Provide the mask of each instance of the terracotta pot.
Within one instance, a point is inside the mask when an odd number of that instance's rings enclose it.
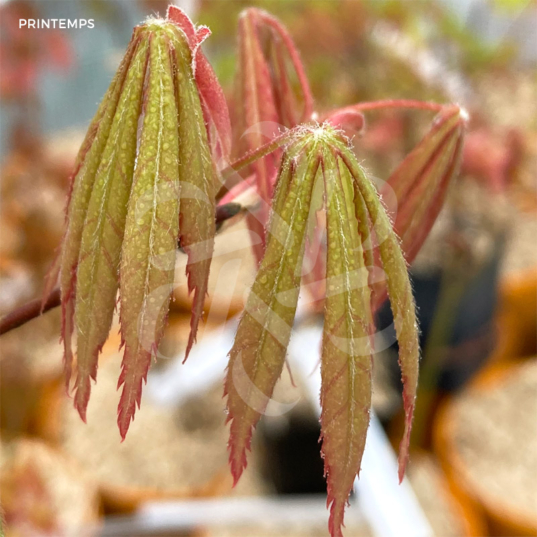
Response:
[[[2,430],[17,435],[42,437],[48,440],[52,439],[48,434],[49,430],[48,421],[54,417],[54,403],[57,399],[56,393],[61,383],[62,371],[62,351],[58,341],[59,317],[56,312],[16,329],[2,337],[2,358],[0,364],[0,419]]]
[[[141,504],[149,500],[206,497],[228,494],[232,489],[232,481],[227,466],[224,462],[221,467],[195,484],[173,486],[154,487],[124,484],[102,477],[96,478],[105,511],[111,513],[122,513],[135,511]],[[81,427],[97,426],[93,405],[97,404],[97,408],[104,403],[97,403],[98,391],[104,382],[113,383],[106,390],[114,394],[113,403],[107,406],[107,423],[98,423],[98,427],[111,428],[111,433],[105,437],[106,443],[111,442],[110,438],[120,446],[121,440],[115,422],[117,400],[116,396],[116,385],[122,353],[118,351],[120,339],[115,328],[103,349],[96,384],[93,388],[88,408],[88,426],[81,423]],[[73,412],[67,417],[79,423],[75,409],[71,408],[72,402],[67,400],[62,381],[52,390],[48,399],[43,399],[41,410],[41,420],[45,436],[51,439],[60,446],[62,450],[85,466],[88,470],[92,472],[91,462],[84,458],[84,449],[77,451],[72,448],[67,449],[64,438],[66,423],[66,412]],[[189,333],[189,317],[172,316],[163,343],[163,355],[178,353],[178,349],[183,348]],[[141,410],[137,412],[135,421],[127,437],[127,443],[134,428],[140,422],[140,415],[151,402],[143,398]],[[110,378],[110,372],[106,373],[106,365],[115,363],[113,379]],[[151,459],[148,453],[147,465],[151,465]],[[99,420],[104,417],[99,413]],[[171,425],[167,422],[163,427]],[[106,457],[106,451],[101,456]],[[208,325],[209,329],[215,325]],[[115,457],[121,456],[116,453]]]
[[[57,535],[93,535],[97,533],[100,522],[101,505],[95,482],[77,463],[58,450],[39,440],[19,437],[8,440],[4,437],[0,447],[0,466],[1,470],[0,489],[2,497],[3,517],[14,535],[52,534]]]
[[[250,234],[244,219],[230,225],[216,236],[214,255],[211,265],[208,288],[204,311],[208,321],[219,321],[230,318],[240,313],[244,309],[245,299],[254,280],[256,272],[256,264],[251,249]],[[174,300],[171,308],[184,312],[191,312],[191,297],[189,296],[184,265],[187,258],[184,254],[179,260],[179,264],[176,273],[176,285],[174,289]]]
[[[174,500],[186,498],[198,498],[222,496],[231,493],[233,482],[228,468],[224,467],[207,481],[195,487],[187,487],[172,489],[162,489],[128,486],[121,486],[105,482],[99,482],[99,489],[102,499],[105,511],[111,513],[128,513],[136,511],[144,502],[158,500]]]
[[[506,275],[500,282],[500,299],[498,309],[497,322],[499,338],[494,358],[498,360],[510,360],[528,356],[533,356],[537,354],[537,266],[533,268]]]
[[[36,407],[35,424],[35,429],[36,435],[54,445],[58,445],[59,431],[59,422],[58,418],[63,397],[65,396],[65,387],[63,375],[54,379],[42,386],[38,402]]]
[[[456,440],[456,412],[454,412],[455,396],[444,401],[436,417],[433,434],[433,441],[434,449],[446,473],[450,488],[461,504],[466,506],[479,516],[483,516],[487,523],[490,535],[505,536],[537,536],[537,513],[527,512],[508,502],[501,502],[484,487],[479,485],[470,475],[466,464],[458,450]],[[486,393],[499,388],[505,380],[518,371],[526,363],[513,361],[491,364],[480,373],[467,389],[477,393]]]
[[[457,526],[462,529],[461,537],[483,537],[487,533],[486,523],[482,514],[466,501],[462,501],[460,495],[453,490],[451,484],[441,466],[435,474],[435,481],[438,485],[436,491],[445,506],[449,509],[451,514],[456,520]],[[437,460],[431,453],[418,448],[414,448],[411,453],[410,464],[408,471],[410,481],[418,498],[420,497],[419,493],[416,489],[416,483],[412,475],[412,464],[420,464],[420,460],[427,459]]]

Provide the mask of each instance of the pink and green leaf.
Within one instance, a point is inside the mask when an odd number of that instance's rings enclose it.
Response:
[[[368,428],[372,391],[371,379],[372,371],[370,338],[372,323],[367,269],[365,265],[354,202],[353,179],[348,170],[330,151],[326,151],[323,160],[323,168],[326,193],[327,227],[327,284],[321,366],[322,385],[321,392],[322,413],[321,418],[322,452],[324,460],[328,493],[327,502],[330,507],[330,532],[333,537],[340,536],[345,507],[356,476],[359,472]]]
[[[77,159],[66,218],[66,230],[61,252],[62,336],[64,341],[66,380],[68,385],[72,360],[71,338],[76,318],[77,336],[77,374],[75,404],[84,421],[92,379],[96,379],[98,355],[109,333],[119,285],[121,333],[125,351],[119,385],[123,387],[118,412],[119,429],[123,438],[140,402],[142,386],[166,324],[173,281],[177,242],[179,238],[189,257],[187,272],[190,290],[194,293],[191,334],[187,354],[194,341],[206,294],[215,230],[215,193],[220,184],[215,157],[210,144],[211,126],[205,117],[204,98],[218,111],[223,143],[218,151],[229,154],[229,143],[224,143],[227,109],[219,99],[224,97],[213,75],[212,81],[199,46],[207,34],[204,28],[195,28],[182,12],[174,11],[178,21],[151,19],[135,30],[126,55],[91,125]],[[207,87],[200,87],[195,73],[204,77]],[[56,273],[53,267],[46,292],[52,284]],[[182,234],[178,233],[180,220],[183,224]]]
[[[142,382],[146,379],[152,356],[155,354],[165,326],[174,277],[175,253],[179,228],[179,142],[173,66],[170,51],[170,35],[166,28],[155,24],[151,28],[150,56],[148,68],[147,99],[132,189],[129,199],[120,269],[121,332],[125,350],[118,387],[123,386],[118,411],[118,425],[123,439],[141,401]]]
[[[64,346],[64,365],[66,386],[68,387],[71,374],[73,356],[71,339],[74,326],[74,316],[75,306],[77,271],[82,235],[87,211],[97,172],[108,138],[118,102],[123,89],[124,83],[133,55],[137,48],[140,40],[138,27],[136,28],[126,54],[91,124],[77,159],[74,178],[71,185],[66,212],[66,228],[62,244],[61,256],[60,283],[62,302],[62,338]]]
[[[95,179],[86,215],[78,263],[76,292],[77,298],[75,311],[77,330],[77,372],[75,405],[84,421],[90,393],[90,378],[96,381],[98,355],[109,334],[116,302],[119,263],[136,153],[138,121],[141,111],[143,87],[148,56],[149,38],[143,35],[133,58],[126,77],[123,91],[119,100],[108,138]]]
[[[231,350],[225,386],[227,397],[228,418],[230,422],[229,459],[234,481],[238,481],[246,465],[246,454],[249,449],[252,433],[272,394],[274,386],[281,374],[295,314],[300,284],[300,273],[304,249],[304,243],[310,198],[318,166],[318,157],[300,144],[284,156],[277,184],[267,247],[238,328],[234,346]]]
[[[399,344],[399,361],[402,373],[403,385],[403,399],[406,418],[403,438],[400,445],[399,456],[399,480],[403,479],[408,457],[409,443],[416,395],[419,365],[419,349],[418,332],[414,300],[406,264],[399,241],[394,231],[376,190],[359,165],[352,153],[342,153],[341,157],[354,177],[357,194],[362,196],[379,245],[380,258],[386,275],[386,282],[391,306],[393,313],[396,333]]]
[[[371,276],[374,260],[370,244],[373,236],[377,239],[391,301],[400,348],[400,361],[404,385],[406,428],[400,451],[399,475],[402,480],[408,456],[408,446],[418,374],[418,343],[415,310],[406,264],[397,238],[375,188],[363,172],[343,135],[328,124],[297,131],[296,138],[284,154],[275,195],[269,242],[237,332],[235,343],[231,351],[225,387],[228,398],[228,418],[231,422],[229,446],[231,471],[236,482],[244,469],[253,430],[265,409],[285,362],[285,355],[295,314],[307,227],[303,222],[322,207],[313,195],[317,165],[322,168],[327,226],[327,246],[325,318],[321,364],[322,387],[321,392],[323,453],[328,486],[328,500],[331,510],[329,527],[332,536],[341,536],[345,506],[361,463],[369,421],[371,393],[373,315],[371,308]],[[299,227],[301,249],[295,241],[287,248],[289,236]],[[306,146],[305,155],[289,155],[290,148],[298,148]],[[307,163],[311,167],[305,175],[299,169]]]
[[[208,284],[209,273],[214,247],[217,173],[210,152],[207,133],[203,120],[202,108],[194,79],[189,75],[190,55],[187,47],[176,47],[174,55],[177,74],[176,78],[179,139],[179,172],[181,180],[180,225],[180,244],[189,257],[186,269],[189,293],[194,293],[191,320],[191,330],[185,354],[186,359],[195,341],[198,325],[202,315]]]

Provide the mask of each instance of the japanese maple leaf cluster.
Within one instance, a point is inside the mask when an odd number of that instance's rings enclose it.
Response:
[[[418,331],[407,265],[420,249],[443,203],[447,188],[460,160],[465,119],[460,107],[402,101],[357,104],[326,114],[321,123],[314,121],[314,103],[303,66],[288,32],[277,19],[259,9],[247,9],[239,20],[238,67],[232,130],[223,91],[200,46],[210,32],[206,27],[195,27],[181,9],[171,6],[165,19],[150,19],[136,27],[122,62],[90,126],[77,158],[67,205],[65,235],[51,283],[59,274],[67,387],[74,361],[72,335],[76,331],[74,403],[84,421],[93,380],[97,377],[98,356],[106,340],[118,305],[124,356],[118,386],[122,390],[118,410],[119,431],[124,439],[141,399],[142,386],[166,326],[178,242],[188,256],[186,275],[193,298],[191,327],[186,356],[193,345],[203,310],[213,249],[217,204],[237,199],[248,190],[260,201],[247,217],[250,228],[260,238],[252,245],[260,266],[238,328],[225,383],[230,431],[230,466],[236,482],[244,469],[253,431],[263,413],[283,368],[306,263],[310,266],[305,279],[316,301],[323,301],[325,322],[321,356],[322,447],[331,509],[329,528],[333,536],[341,535],[345,505],[361,463],[371,408],[371,357],[374,350],[374,312],[389,294],[399,345],[406,423],[399,459],[399,478],[404,477],[418,376]],[[379,193],[358,162],[346,134],[364,129],[364,111],[399,106],[439,113],[431,129],[394,172]],[[227,166],[231,153],[239,160]]]

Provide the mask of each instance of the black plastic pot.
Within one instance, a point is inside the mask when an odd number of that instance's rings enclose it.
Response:
[[[470,278],[463,274],[464,286],[453,313],[454,318],[450,319],[451,329],[447,338],[448,346],[442,350],[442,358],[436,378],[436,385],[431,388],[444,392],[453,392],[465,385],[481,367],[494,349],[496,338],[494,316],[498,298],[498,283],[503,249],[503,240],[499,240],[496,245],[492,254]],[[426,274],[410,269],[420,329],[420,348],[426,350],[434,319],[437,313],[443,282],[443,275],[440,269]],[[389,337],[395,339],[395,332],[393,326],[393,319],[388,301],[387,300],[377,313],[377,326]],[[400,386],[400,372],[395,361],[389,365],[395,383]],[[424,355],[419,366],[423,368],[428,358]]]

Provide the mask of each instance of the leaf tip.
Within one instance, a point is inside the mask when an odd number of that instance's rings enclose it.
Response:
[[[185,356],[182,363],[185,363],[196,340],[199,323],[203,313],[204,304],[206,292],[204,293],[200,292],[199,287],[196,287],[194,293],[194,297],[192,309],[192,313],[190,323],[190,332],[185,352]]]
[[[251,451],[251,440],[253,432],[253,429],[250,425],[245,432],[243,428],[240,432],[236,430],[239,424],[230,413],[228,416],[227,421],[231,421],[231,425],[230,436],[228,444],[229,454],[229,463],[231,472],[233,479],[233,487],[235,487],[247,465],[247,451]]]
[[[135,410],[133,406],[130,406],[126,408],[123,408],[123,404],[121,400],[118,407],[118,415],[117,422],[121,438],[122,443],[125,439],[127,434],[131,423],[134,419],[134,414]],[[123,400],[123,394],[121,399]]]
[[[346,502],[343,502],[334,498],[329,498],[328,502],[331,502],[329,521],[328,525],[329,531],[331,537],[343,537],[342,528],[345,527],[343,522],[344,516],[345,506]]]
[[[246,449],[232,446],[230,448],[229,463],[231,472],[233,479],[233,487],[236,486],[241,476],[247,465]]]
[[[185,356],[182,362],[184,364],[187,360],[189,356],[191,350],[193,346],[196,341],[196,337],[191,328],[187,345],[185,352]]]
[[[87,416],[86,416],[88,400],[89,400],[89,395],[85,399],[85,401],[80,399],[78,396],[78,392],[77,390],[77,395],[74,400],[74,406],[77,411],[78,412],[81,419],[86,425],[87,423]]]
[[[70,383],[72,372],[72,352],[66,348],[64,350],[63,364],[64,378],[64,386],[66,394],[69,395],[70,391]]]
[[[141,380],[137,392],[133,398],[132,393],[132,387],[127,385],[127,368],[123,365],[118,382],[117,389],[119,389],[122,385],[123,387],[119,403],[117,409],[117,423],[121,438],[122,443],[125,439],[131,423],[134,419],[134,415],[136,410],[136,402],[140,408],[141,394]]]
[[[401,484],[403,480],[409,459],[409,450],[413,416],[415,404],[413,397],[412,400],[407,393],[403,392],[403,396],[405,412],[405,427],[402,440],[399,447],[398,466],[398,473],[399,483]]]

